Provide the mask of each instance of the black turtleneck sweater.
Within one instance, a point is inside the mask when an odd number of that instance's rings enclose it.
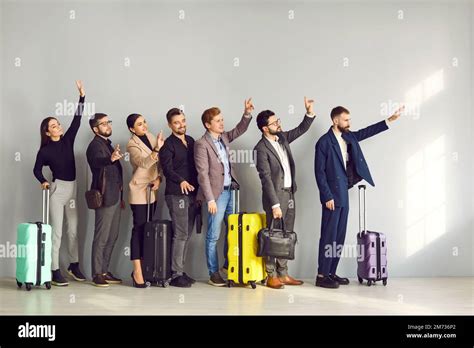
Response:
[[[141,141],[151,150],[153,150],[152,146],[146,134],[142,134],[144,135],[138,136]]]
[[[70,126],[63,136],[57,141],[50,141],[38,151],[33,171],[34,175],[40,183],[47,181],[44,177],[42,173],[43,166],[49,166],[52,172],[54,182],[57,179],[67,181],[74,181],[76,178],[76,172],[74,152],[74,142],[79,129],[83,112],[85,97],[80,97],[78,106]]]

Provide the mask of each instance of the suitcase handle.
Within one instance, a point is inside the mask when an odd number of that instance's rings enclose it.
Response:
[[[359,191],[359,233],[358,233],[360,238],[362,234],[363,233],[367,233],[366,226],[367,217],[366,206],[366,185],[358,185]],[[363,197],[363,205],[361,205],[361,197]],[[362,225],[362,221],[361,214],[363,217],[363,227]],[[362,192],[363,190],[363,194],[361,194]]]
[[[49,224],[49,199],[50,194],[49,187],[47,188],[43,188],[42,191],[42,223],[47,224]]]
[[[239,213],[240,209],[240,189],[236,186],[231,189],[232,194],[233,206],[233,213],[235,214]]]
[[[152,190],[151,189],[153,186],[152,182],[147,185],[147,196],[146,194],[147,200],[147,206],[146,221],[148,222],[150,221],[150,217],[151,193]]]

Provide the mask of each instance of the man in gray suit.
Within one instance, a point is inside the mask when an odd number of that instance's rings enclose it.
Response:
[[[123,193],[123,180],[122,167],[119,160],[124,156],[120,153],[119,144],[112,148],[110,137],[112,133],[112,127],[107,115],[102,113],[96,113],[89,121],[90,126],[95,135],[88,147],[86,152],[87,160],[92,172],[92,178],[91,189],[104,190],[102,207],[95,209],[95,225],[92,249],[92,267],[93,285],[100,287],[107,287],[111,284],[120,284],[122,280],[114,276],[109,270],[109,265],[112,253],[114,247],[118,236],[120,223],[120,210],[124,208]],[[105,181],[105,188],[101,187]]]
[[[262,133],[262,137],[253,150],[256,155],[256,165],[262,185],[262,201],[267,220],[268,227],[273,219],[283,219],[286,230],[293,230],[295,218],[295,208],[294,195],[297,188],[295,180],[295,164],[289,144],[308,131],[315,117],[313,110],[313,100],[308,100],[305,96],[304,100],[306,111],[303,121],[295,128],[289,131],[283,132],[280,123],[274,112],[267,110],[260,112],[257,117],[257,125]],[[268,275],[266,285],[271,288],[280,289],[287,285],[302,285],[303,281],[294,279],[288,275],[287,259],[276,259],[268,256],[265,261]]]
[[[244,114],[235,128],[230,131],[224,131],[224,121],[219,108],[215,107],[205,110],[202,116],[202,122],[206,130],[205,134],[195,142],[194,151],[194,156],[198,177],[199,188],[196,199],[202,202],[208,211],[208,223],[206,239],[206,257],[210,278],[209,283],[214,286],[225,286],[226,284],[219,272],[217,246],[223,221],[225,222],[226,228],[224,247],[224,270],[228,268],[227,249],[227,223],[228,215],[233,213],[233,206],[231,188],[239,188],[229,154],[229,144],[245,132],[248,128],[252,117],[251,113],[254,109],[251,98],[244,103]]]

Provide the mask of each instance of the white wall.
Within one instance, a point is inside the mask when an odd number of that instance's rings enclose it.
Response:
[[[228,130],[240,119],[244,97],[253,96],[257,112],[268,108],[275,111],[286,129],[296,126],[304,114],[303,95],[315,98],[317,118],[309,132],[292,145],[297,167],[297,220],[295,228],[299,235],[297,259],[290,263],[290,273],[311,279],[315,274],[321,212],[313,171],[314,143],[330,126],[329,112],[333,106],[342,105],[351,110],[354,130],[385,118],[384,105],[403,102],[420,107],[396,122],[390,130],[364,142],[362,147],[377,186],[368,190],[369,228],[386,233],[389,244],[389,271],[391,276],[473,276],[473,204],[472,41],[473,1],[419,2],[341,1],[337,2],[233,1],[136,1],[70,1],[1,1],[1,137],[2,229],[0,246],[15,243],[17,223],[39,219],[41,212],[41,193],[32,169],[39,142],[39,124],[44,117],[55,113],[56,103],[77,101],[74,79],[83,79],[89,103],[93,103],[97,112],[105,112],[114,120],[112,140],[124,149],[129,136],[125,124],[125,117],[132,112],[143,113],[154,133],[162,129],[169,135],[164,115],[170,107],[185,105],[189,134],[197,138],[204,132],[199,118],[205,108],[216,105],[222,109]],[[85,118],[75,144],[77,166],[80,251],[86,273],[90,276],[90,252],[93,230],[93,212],[87,210],[83,199],[87,169],[85,149],[92,136]],[[249,211],[261,209],[261,190],[256,170],[247,163],[239,163],[236,168],[242,187],[242,207]],[[120,236],[113,255],[113,271],[126,278],[131,268],[129,257],[123,253],[130,243],[131,213],[128,207],[123,217]],[[204,233],[192,237],[188,265],[189,273],[197,277],[205,277]],[[232,145],[234,149],[251,150],[261,136],[254,121],[247,132]],[[357,191],[350,191],[351,210],[346,242],[353,246],[357,229]],[[0,261],[0,276],[14,276],[15,258],[3,257]],[[341,275],[355,276],[356,262],[354,258],[343,258],[339,270]],[[130,178],[132,166],[124,161],[126,183]],[[159,208],[162,216],[167,217],[167,207],[162,203]],[[62,123],[69,124],[70,116],[59,116]],[[130,58],[130,67],[123,66],[126,58]],[[179,20],[180,10],[184,10],[185,18]],[[21,58],[21,66],[15,66],[16,58]],[[234,66],[236,56],[239,60],[239,67]]]

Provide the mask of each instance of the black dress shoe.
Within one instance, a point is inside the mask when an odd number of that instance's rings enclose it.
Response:
[[[350,282],[348,278],[342,278],[334,274],[329,276],[331,279],[335,281],[341,285],[348,285]]]
[[[329,288],[334,289],[339,287],[339,283],[328,276],[321,277],[317,276],[315,285],[318,287]]]
[[[192,278],[184,272],[183,275],[186,279],[186,280],[192,284],[193,284],[197,281],[196,280]]]
[[[188,281],[184,275],[173,278],[170,282],[170,286],[178,287],[187,288],[191,287],[192,283]]]

